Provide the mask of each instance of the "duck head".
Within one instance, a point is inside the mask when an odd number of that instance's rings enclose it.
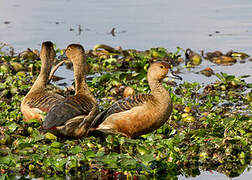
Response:
[[[50,73],[52,67],[54,62],[54,59],[56,55],[53,45],[54,44],[50,41],[45,41],[47,42],[43,42],[41,47],[40,58],[42,62],[42,67],[44,63],[46,67],[43,68],[46,68],[47,72]]]
[[[83,45],[77,44],[72,44],[68,45],[68,46],[65,52],[67,57],[72,63],[74,60],[74,63],[78,63],[77,61],[82,59],[86,59],[84,58],[80,58],[83,57],[84,57],[85,50],[84,49],[82,46]]]
[[[150,80],[155,80],[160,81],[165,78],[168,72],[171,67],[167,62],[163,61],[157,61],[150,65],[149,70],[148,68],[147,79]]]

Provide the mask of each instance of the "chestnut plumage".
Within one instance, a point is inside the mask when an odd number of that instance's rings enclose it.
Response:
[[[162,126],[169,118],[172,111],[172,101],[168,91],[162,86],[161,80],[165,77],[169,70],[171,66],[166,62],[160,61],[154,63],[149,67],[147,75],[148,82],[151,90],[151,94],[140,94],[131,96],[120,100],[115,103],[107,109],[96,116],[91,126],[93,130],[98,130],[107,133],[116,134],[120,134],[132,138],[151,132]]]
[[[23,100],[21,104],[21,111],[24,116],[24,120],[26,121],[34,118],[42,120],[44,116],[40,113],[47,112],[56,104],[60,102],[63,98],[61,95],[57,94],[50,93],[46,91],[46,85],[48,81],[49,75],[51,71],[53,64],[55,56],[55,51],[53,47],[53,43],[49,41],[47,41],[42,43],[41,51],[40,54],[41,64],[41,68],[40,73],[30,90],[27,94]]]

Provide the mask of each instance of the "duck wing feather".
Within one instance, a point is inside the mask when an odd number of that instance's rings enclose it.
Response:
[[[133,95],[126,98],[124,98],[116,102],[107,109],[102,112],[96,116],[91,125],[91,127],[95,128],[99,126],[104,120],[112,114],[121,112],[129,110],[135,107],[140,106],[147,102],[151,101],[154,102],[154,96],[150,94],[136,94],[138,95]]]
[[[76,95],[74,96],[68,97],[64,99],[61,103],[55,105],[47,114],[43,123],[43,128],[46,129],[50,129],[59,126],[63,125],[65,122],[77,116],[84,115],[88,115],[94,105],[89,97],[81,95]]]
[[[64,97],[58,94],[44,93],[39,93],[41,94],[37,94],[30,97],[28,101],[26,102],[29,107],[32,108],[37,108],[44,112],[48,112],[54,105],[61,102],[64,98]]]

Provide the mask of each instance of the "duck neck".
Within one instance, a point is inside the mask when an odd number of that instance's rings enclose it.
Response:
[[[50,72],[51,68],[48,63],[42,60],[42,62],[39,76],[38,76],[31,89],[30,92],[40,91],[44,91],[45,90],[48,79]]]
[[[79,94],[83,94],[87,95],[92,96],[87,84],[86,81],[85,74],[86,76],[85,69],[86,63],[85,59],[84,61],[72,60],[75,62],[80,62],[78,63],[73,63],[74,72],[75,86],[75,95]],[[76,58],[80,58],[82,59],[86,57],[77,57],[79,56],[75,57]]]
[[[153,79],[148,78],[149,85],[151,90],[152,95],[160,102],[165,102],[170,100],[170,96],[168,91],[164,88],[161,81]]]

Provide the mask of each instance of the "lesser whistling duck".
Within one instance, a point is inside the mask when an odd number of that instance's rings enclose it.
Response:
[[[26,121],[32,119],[37,119],[42,120],[44,116],[44,115],[40,113],[47,112],[53,107],[53,106],[64,98],[64,97],[58,94],[54,93],[50,93],[46,91],[46,86],[53,64],[55,56],[55,51],[53,47],[53,43],[49,41],[47,41],[42,43],[41,52],[40,51],[41,67],[40,73],[39,75],[31,88],[28,93],[23,100],[21,104],[21,111],[24,116],[24,120]]]
[[[98,112],[98,108],[96,100],[90,91],[86,82],[85,75],[85,71],[86,61],[84,48],[78,44],[72,44],[67,47],[66,51],[66,55],[73,64],[75,84],[75,95],[66,98],[60,103],[56,105],[48,112],[43,124],[43,128],[50,131],[55,132],[55,134],[70,137],[80,137],[84,136],[88,133],[90,124],[97,114]]]
[[[151,65],[148,70],[147,77],[148,82],[151,90],[151,94],[136,94],[120,100],[115,103],[110,107],[104,111],[97,115],[91,126],[93,130],[98,130],[106,133],[113,134],[120,134],[132,138],[145,134],[149,133],[155,130],[163,125],[168,119],[172,111],[173,106],[171,98],[168,91],[162,86],[162,80],[166,75],[171,66],[166,62],[160,61],[162,62],[156,62]]]

